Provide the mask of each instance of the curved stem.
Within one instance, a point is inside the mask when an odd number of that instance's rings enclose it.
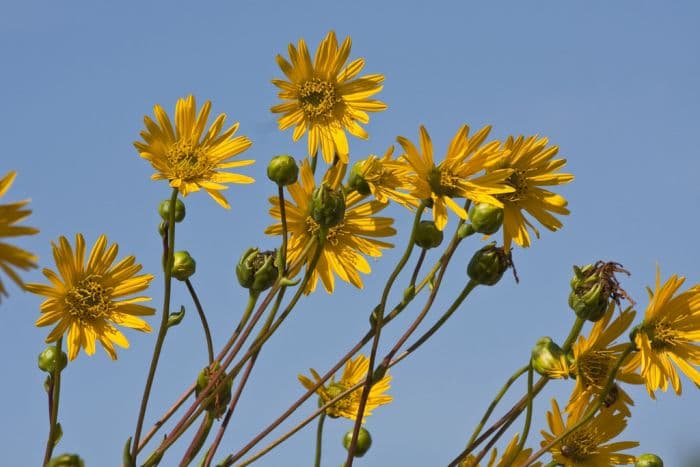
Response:
[[[187,278],[185,282],[189,292],[192,298],[199,315],[205,335],[208,357],[208,361],[210,365],[213,363],[214,359],[213,345],[211,336],[210,331],[207,320],[199,299],[193,286],[189,278]]]
[[[420,270],[425,258],[428,249],[422,248],[411,278],[409,285],[411,287],[415,287],[416,280]]]
[[[322,443],[324,422],[326,417],[325,412],[319,416],[317,429],[316,436],[316,445],[314,463],[314,467],[320,467],[321,465]]]
[[[510,456],[507,463],[512,463],[522,451],[528,438],[531,425],[533,402],[532,392],[533,386],[534,370],[531,361],[528,367],[527,392],[528,396],[526,416],[522,434],[521,435],[517,447]]]
[[[169,204],[168,235],[168,247],[164,254],[165,259],[164,264],[164,300],[161,321],[145,386],[139,411],[133,440],[131,456],[135,464],[136,462],[137,450],[139,443],[145,415],[156,370],[167,330],[167,326],[169,314],[171,289],[171,276],[174,254],[175,226],[175,206],[178,195],[178,188],[173,188]]]
[[[58,415],[60,397],[61,369],[57,361],[56,367],[51,374],[51,384],[48,396],[49,402],[49,431],[45,451],[43,465],[46,466],[51,459],[54,447],[56,443],[55,441],[58,431],[57,429],[58,425],[57,421]],[[60,356],[62,351],[62,341],[63,337],[61,335],[56,342],[55,347],[58,355]]]
[[[282,229],[282,239],[280,249],[280,264],[277,265],[279,274],[279,277],[283,277],[287,271],[286,263],[288,235],[286,215],[286,209],[284,195],[284,189],[282,185],[278,185],[278,195],[280,214]]]

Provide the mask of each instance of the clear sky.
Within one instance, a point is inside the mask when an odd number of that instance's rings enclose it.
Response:
[[[40,235],[17,242],[40,256],[41,265],[53,268],[49,241],[82,231],[91,244],[101,232],[120,244],[121,255],[135,254],[147,272],[160,272],[157,203],[170,194],[166,183],[149,181],[152,169],[131,147],[156,102],[172,112],[176,99],[191,93],[213,101],[213,113],[226,112],[255,143],[246,154],[259,162],[245,171],[259,182],[227,190],[232,209],[226,212],[202,193],[187,198],[188,219],[178,227],[177,248],[191,251],[199,267],[194,280],[210,319],[216,346],[222,345],[238,319],[245,295],[236,284],[232,265],[247,246],[276,247],[261,231],[270,223],[267,198],[276,190],[265,178],[266,162],[277,153],[304,156],[305,143],[292,144],[290,132],[280,133],[268,108],[278,102],[270,79],[282,76],[273,58],[303,36],[313,49],[329,29],[353,39],[351,58],[366,57],[366,72],[386,74],[385,89],[379,96],[390,108],[371,117],[368,141],[351,140],[351,159],[383,153],[399,134],[415,140],[420,123],[428,127],[439,155],[460,125],[494,125],[493,136],[540,133],[557,145],[577,180],[558,191],[569,199],[572,213],[559,233],[546,232],[528,251],[515,250],[520,285],[507,275],[497,287],[477,290],[442,331],[417,354],[394,370],[393,404],[377,409],[367,423],[376,445],[357,465],[443,466],[459,452],[501,382],[527,361],[532,344],[543,334],[562,341],[574,317],[566,304],[572,264],[617,260],[634,273],[622,285],[637,299],[640,313],[646,308],[645,285],[652,285],[657,263],[664,275],[683,274],[691,285],[700,282],[697,240],[700,161],[696,142],[700,119],[700,6],[694,1],[358,2],[114,2],[102,1],[4,2],[0,7],[0,96],[1,174],[14,169],[19,175],[6,200],[30,199],[34,212],[27,224],[41,228]],[[295,376],[311,367],[324,371],[367,330],[367,317],[407,238],[408,212],[390,207],[400,231],[396,248],[372,263],[373,271],[361,292],[343,283],[330,298],[321,290],[303,302],[265,349],[217,456],[239,448],[303,392]],[[127,333],[132,345],[113,363],[100,349],[92,359],[81,354],[64,373],[60,420],[65,433],[56,452],[79,452],[90,466],[119,466],[123,443],[132,433],[155,334]],[[41,299],[8,286],[11,296],[0,305],[0,375],[0,450],[3,465],[39,465],[47,432],[46,400],[36,359],[48,330],[34,328]],[[637,405],[621,439],[641,441],[634,453],[658,452],[670,467],[698,465],[690,460],[697,442],[698,390],[685,379],[683,398],[664,393],[652,402],[641,388],[629,389]],[[146,422],[147,426],[173,402],[207,360],[200,329],[184,286],[175,289],[174,302],[191,310],[181,325],[168,334]],[[257,464],[270,467],[310,465],[315,431],[311,426]],[[437,316],[464,285],[466,263],[481,241],[475,237],[461,246],[435,310]],[[324,465],[339,465],[345,457],[339,440],[352,423],[341,419],[327,421]],[[567,396],[573,382],[554,382],[537,402],[529,446],[538,444],[550,395]],[[387,350],[418,310],[414,307],[387,329],[380,352]],[[156,307],[162,300],[160,276],[150,290]],[[161,465],[175,465],[182,449],[174,449]],[[23,275],[30,282],[44,282],[39,270]],[[296,421],[316,406],[312,400],[297,414]]]

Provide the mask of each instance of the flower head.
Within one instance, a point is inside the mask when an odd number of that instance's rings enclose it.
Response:
[[[697,385],[700,385],[700,374],[696,367],[700,362],[700,348],[697,344],[700,339],[700,284],[676,295],[686,278],[673,275],[662,286],[660,280],[660,272],[657,268],[655,291],[648,290],[650,301],[645,314],[644,320],[635,334],[634,340],[639,351],[632,358],[629,365],[633,368],[641,368],[641,376],[645,382],[648,393],[654,399],[657,388],[666,391],[670,382],[676,394],[680,395],[682,390],[679,375],[674,364]]]
[[[356,163],[352,169],[349,182],[351,188],[357,189],[361,194],[366,195],[372,194],[377,200],[383,203],[387,203],[392,200],[413,211],[417,205],[417,199],[407,192],[413,189],[413,178],[409,165],[391,158],[395,147],[391,146],[381,158],[371,155],[367,158]]]
[[[562,227],[562,223],[550,213],[568,216],[567,202],[564,198],[541,187],[566,184],[573,180],[573,175],[566,173],[553,173],[566,164],[566,159],[553,159],[558,151],[558,146],[548,146],[548,138],[534,136],[526,137],[520,136],[516,138],[509,137],[503,146],[508,152],[489,168],[489,172],[505,169],[512,169],[512,173],[506,182],[513,188],[511,192],[497,196],[504,207],[504,246],[509,250],[513,241],[523,247],[530,247],[528,227],[539,237],[538,229],[523,215],[523,210],[528,212],[536,220],[552,232]]]
[[[396,138],[405,151],[404,158],[415,173],[414,188],[411,194],[418,199],[431,201],[434,221],[439,230],[443,230],[447,222],[447,206],[462,219],[467,219],[467,212],[455,202],[453,198],[466,198],[479,203],[488,203],[499,207],[503,205],[494,195],[510,193],[514,190],[504,180],[512,173],[511,169],[495,170],[490,173],[479,175],[487,165],[494,164],[497,159],[504,155],[499,143],[495,141],[482,146],[483,142],[490,132],[490,126],[484,127],[469,138],[469,126],[463,125],[451,141],[444,160],[436,165],[433,158],[433,146],[429,135],[425,127],[420,126],[420,152],[411,141],[403,137]]]
[[[308,132],[308,154],[313,157],[320,148],[326,162],[331,163],[336,155],[342,163],[347,164],[349,150],[346,132],[365,140],[368,136],[366,132],[358,123],[369,123],[367,112],[385,111],[387,104],[369,97],[381,91],[384,76],[378,74],[368,75],[355,79],[365,65],[364,59],[356,59],[344,66],[350,52],[351,40],[348,36],[339,47],[335,33],[331,30],[319,45],[313,63],[304,40],[300,39],[297,46],[289,45],[289,62],[279,54],[276,61],[288,80],[275,79],[271,82],[282,90],[277,94],[284,102],[271,108],[271,112],[282,114],[277,121],[281,131],[294,126],[293,139],[297,141]]]
[[[321,402],[325,404],[339,395],[346,390],[361,382],[366,378],[369,365],[369,359],[361,354],[354,359],[348,360],[340,381],[336,381],[333,376],[327,386],[321,386],[316,390]],[[344,417],[351,420],[355,420],[362,392],[362,385],[326,409],[326,414],[332,417]],[[382,379],[373,384],[368,397],[364,415],[369,416],[376,407],[390,403],[393,397],[384,393],[390,389],[391,376],[385,375]],[[309,369],[315,381],[312,381],[304,375],[298,375],[298,379],[304,387],[311,390],[321,379],[319,375],[314,369]]]
[[[565,467],[597,467],[613,465],[627,465],[635,462],[635,457],[630,455],[618,452],[636,447],[640,443],[627,441],[604,444],[616,437],[624,430],[627,424],[626,417],[621,413],[614,413],[606,410],[600,412],[589,421],[567,435],[563,439],[552,446],[549,451],[554,461]],[[552,412],[547,412],[547,420],[551,434],[543,430],[542,434],[544,438],[540,445],[544,446],[565,432],[583,418],[590,407],[581,405],[574,411],[569,414],[565,423],[556,400],[552,400]]]
[[[175,112],[175,126],[174,129],[167,114],[159,104],[153,108],[157,123],[147,116],[143,118],[147,130],[140,132],[144,142],[135,142],[134,145],[142,157],[150,162],[156,172],[151,178],[155,180],[168,180],[171,187],[177,188],[182,196],[204,189],[215,201],[225,208],[230,208],[229,203],[220,191],[227,189],[226,183],[253,183],[253,178],[220,170],[253,164],[254,160],[246,160],[231,162],[230,159],[249,148],[252,144],[249,138],[242,136],[233,137],[239,126],[237,122],[222,132],[226,118],[226,114],[219,114],[205,135],[204,131],[210,114],[211,102],[207,100],[197,114],[195,97],[191,95],[177,101]]]
[[[53,254],[58,273],[48,269],[42,271],[52,284],[27,284],[26,288],[31,292],[47,297],[40,307],[42,316],[34,323],[39,327],[56,325],[46,338],[46,343],[55,342],[68,331],[67,345],[69,359],[74,360],[82,347],[89,356],[95,352],[95,344],[98,339],[112,360],[117,358],[113,343],[126,349],[130,345],[125,337],[113,324],[148,332],[152,329],[140,316],[155,314],[153,308],[138,304],[151,299],[146,297],[124,298],[145,290],[153,278],[150,274],[135,275],[141,270],[141,264],[136,264],[134,256],[129,256],[112,265],[118,253],[118,244],[107,245],[107,239],[103,234],[99,237],[85,262],[86,245],[82,235],[77,233],[74,249],[65,237],[61,236],[56,244],[52,244]]]
[[[346,196],[344,216],[339,223],[329,228],[321,255],[307,287],[307,293],[314,291],[319,275],[326,290],[330,293],[334,290],[334,274],[359,288],[363,286],[359,272],[367,274],[372,270],[363,255],[374,257],[381,257],[381,249],[394,246],[377,239],[394,235],[393,219],[373,216],[387,205],[378,201],[363,202],[364,197],[355,191]],[[287,258],[289,263],[310,261],[312,256],[301,257],[307,249],[308,242],[317,242],[320,225],[311,217],[311,202],[315,187],[315,183],[309,162],[305,160],[301,166],[299,181],[287,187],[293,201],[285,200],[285,210],[288,230],[290,235]],[[344,166],[339,164],[327,173],[324,183],[334,190],[339,186]],[[272,197],[270,214],[277,219],[281,218],[278,197]],[[268,227],[264,233],[275,235],[282,235],[282,224],[278,223]]]
[[[33,235],[38,233],[38,229],[25,226],[15,225],[31,215],[31,210],[22,208],[30,201],[25,200],[8,204],[0,204],[0,239],[7,237],[14,237],[26,235]],[[26,270],[36,267],[36,256],[18,247],[0,241],[0,269],[20,287],[24,287],[24,283],[13,269],[19,269]],[[0,179],[0,198],[8,191],[16,176],[16,172],[12,171]],[[0,302],[3,295],[8,296],[1,279],[0,282]]]

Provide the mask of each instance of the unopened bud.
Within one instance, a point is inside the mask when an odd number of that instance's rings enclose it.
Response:
[[[180,199],[176,199],[175,206],[175,212],[174,219],[176,223],[181,222],[185,217],[186,211],[184,203]],[[159,203],[158,210],[160,216],[165,222],[169,221],[169,216],[170,200],[164,200]]]
[[[497,232],[500,228],[503,222],[503,209],[486,203],[476,203],[470,208],[468,216],[473,228],[476,232],[489,235]]]
[[[481,285],[495,285],[501,278],[511,264],[510,258],[503,248],[495,246],[494,242],[477,251],[471,259],[467,268],[467,272],[470,279]]]
[[[299,169],[297,164],[293,157],[289,155],[278,155],[271,160],[267,168],[267,175],[269,179],[279,185],[286,186],[295,183],[298,178]]]
[[[225,371],[221,371],[217,379],[218,386],[212,396],[208,396],[204,408],[206,410],[217,419],[221,417],[225,412],[231,397],[232,380],[226,377]],[[195,392],[198,398],[203,390],[209,385],[212,375],[219,371],[220,366],[217,362],[212,370],[210,367],[205,367],[198,375],[195,388]]]
[[[173,268],[172,266],[171,275],[178,280],[185,281],[195,273],[196,269],[196,262],[187,251],[178,251],[174,253]]]
[[[372,444],[372,439],[370,434],[368,430],[363,427],[361,427],[358,434],[355,447],[354,456],[357,457],[361,457],[365,455],[369,450]],[[343,440],[343,445],[347,451],[349,449],[352,441],[353,435],[353,430],[351,429],[344,435]]]
[[[278,276],[278,269],[275,264],[276,255],[276,251],[266,251],[262,252],[257,248],[248,248],[241,257],[236,267],[236,275],[239,282],[244,288],[248,288],[251,292],[258,293],[267,289],[273,285]]]
[[[343,221],[346,207],[345,200],[345,196],[342,189],[334,190],[325,184],[315,189],[312,195],[310,206],[310,214],[313,220],[317,222],[322,227],[329,228],[337,225]]]
[[[420,247],[425,249],[429,249],[437,247],[442,243],[444,236],[443,232],[438,229],[433,221],[425,220],[418,224],[415,234],[415,244]]]
[[[76,454],[62,454],[62,455],[52,458],[47,465],[47,467],[84,467],[85,465],[82,459]]]
[[[353,166],[350,173],[348,181],[348,185],[350,189],[355,190],[362,195],[369,195],[371,192],[369,185],[365,179],[362,174],[364,161],[357,161]]]
[[[550,337],[541,337],[536,343],[531,352],[531,361],[533,369],[540,375],[548,377],[553,377],[566,371],[565,361],[562,350]]]
[[[56,371],[62,371],[67,365],[67,356],[65,352],[61,351],[52,345],[45,348],[38,356],[38,367],[42,370],[49,373],[53,373]]]
[[[654,454],[650,453],[646,453],[641,455],[637,457],[635,462],[634,467],[663,467],[664,464],[662,459],[658,456]]]

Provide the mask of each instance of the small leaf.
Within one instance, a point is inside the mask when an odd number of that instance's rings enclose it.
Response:
[[[169,314],[167,327],[169,328],[175,326],[177,326],[181,322],[184,317],[185,313],[185,307],[181,306],[179,312],[175,313],[171,313]]]
[[[129,437],[126,442],[123,449],[123,461],[124,467],[135,467],[135,465],[131,456],[131,447],[132,437]]]
[[[62,427],[60,423],[57,423],[55,429],[53,440],[53,443],[54,447],[56,446],[61,439],[63,435],[63,432]]]

